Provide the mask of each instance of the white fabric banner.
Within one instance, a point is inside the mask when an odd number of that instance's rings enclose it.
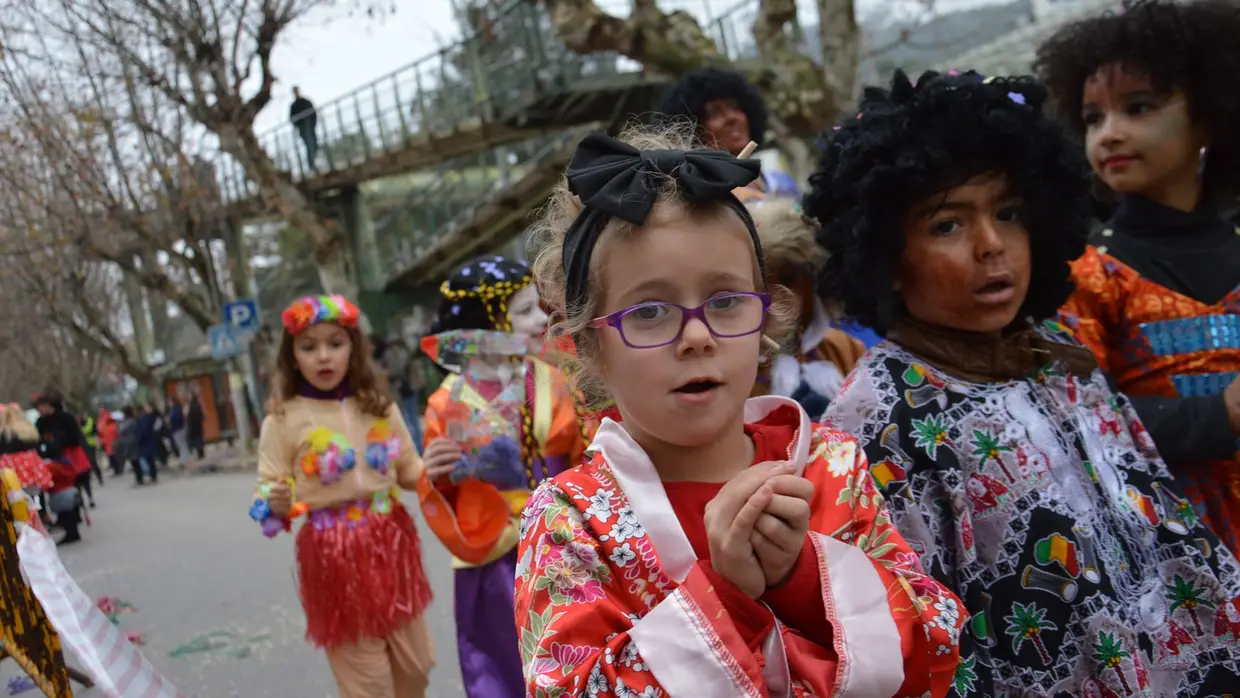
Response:
[[[27,526],[21,526],[18,543],[20,566],[32,590],[61,639],[64,650],[96,682],[96,689],[109,698],[185,698],[154,667],[117,627],[113,625],[71,577],[60,560],[51,538]]]

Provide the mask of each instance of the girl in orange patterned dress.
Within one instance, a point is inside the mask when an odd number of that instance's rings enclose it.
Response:
[[[1086,19],[1064,27],[1038,50],[1038,71],[1061,107],[1062,119],[1081,137],[1100,189],[1118,200],[1114,215],[1071,269],[1077,289],[1063,309],[1067,322],[1130,399],[1165,460],[1215,532],[1235,552],[1240,552],[1240,232],[1220,211],[1234,204],[1240,185],[1240,100],[1230,77],[1240,73],[1240,6],[1230,0],[1156,1],[1134,3],[1121,12]]]

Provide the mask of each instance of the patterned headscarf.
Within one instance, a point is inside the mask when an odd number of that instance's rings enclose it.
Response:
[[[287,331],[292,334],[297,334],[314,325],[324,323],[335,323],[345,327],[357,327],[360,314],[359,308],[341,295],[306,296],[292,303],[282,314],[282,322]]]
[[[432,332],[437,333],[453,330],[477,329],[511,332],[511,324],[508,315],[508,301],[512,296],[532,282],[531,269],[523,262],[498,256],[482,256],[462,265],[440,288],[441,300]]]

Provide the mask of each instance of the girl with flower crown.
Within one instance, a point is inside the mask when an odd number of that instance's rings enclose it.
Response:
[[[462,675],[469,698],[522,698],[525,694],[515,622],[513,593],[519,516],[532,490],[542,480],[579,463],[585,446],[573,398],[561,373],[540,357],[546,321],[529,268],[522,262],[487,255],[463,265],[441,288],[442,298],[432,337],[425,338],[422,348],[441,364],[456,369],[430,398],[426,415],[426,479],[421,490],[423,509],[430,527],[455,556],[455,610]]]
[[[412,519],[399,500],[400,489],[416,489],[422,467],[402,417],[371,362],[370,342],[358,327],[359,309],[339,295],[299,299],[282,314],[284,330],[278,351],[275,380],[260,438],[258,494],[249,512],[269,537],[291,529],[291,519],[306,515],[296,535],[299,592],[307,617],[307,639],[325,649],[342,698],[391,698],[424,695],[435,656],[423,614],[432,596],[422,568],[419,538]]]

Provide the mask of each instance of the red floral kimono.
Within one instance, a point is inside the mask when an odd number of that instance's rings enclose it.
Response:
[[[815,486],[810,533],[797,568],[806,567],[817,597],[806,598],[801,609],[819,609],[820,618],[791,617],[755,603],[770,629],[756,642],[747,642],[743,629],[754,627],[754,618],[735,612],[737,591],[699,560],[686,532],[697,522],[681,523],[651,461],[620,424],[605,419],[593,442],[594,460],[547,481],[532,495],[524,515],[517,573],[516,610],[528,696],[793,696],[943,696],[948,692],[959,657],[958,641],[965,618],[957,598],[921,570],[916,556],[890,523],[885,504],[875,488],[864,455],[851,436],[812,424],[802,408],[787,398],[768,396],[749,399],[744,412],[747,425],[787,430],[792,436],[785,450]],[[813,641],[788,625],[821,627]]]

